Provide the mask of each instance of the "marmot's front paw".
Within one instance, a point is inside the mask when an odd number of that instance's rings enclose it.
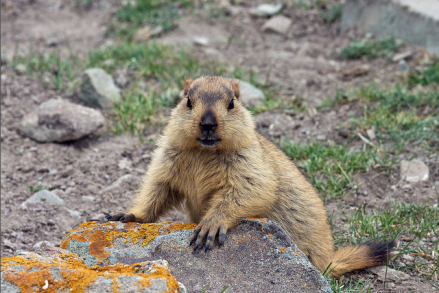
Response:
[[[106,214],[106,219],[109,221],[120,221],[124,223],[129,222],[136,222],[136,217],[131,213],[126,213],[118,211],[116,211],[116,212],[108,214]]]
[[[193,233],[191,237],[190,244],[191,245],[195,242],[194,251],[205,246],[205,251],[212,248],[214,244],[215,238],[217,234],[219,236],[217,237],[219,246],[221,246],[224,242],[227,230],[227,225],[211,219],[209,220],[202,220],[199,225],[195,228]]]

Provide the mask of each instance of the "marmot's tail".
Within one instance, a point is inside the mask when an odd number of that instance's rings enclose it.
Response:
[[[379,242],[375,240],[371,240],[361,245],[342,247],[336,251],[331,264],[327,270],[330,272],[330,276],[338,279],[343,274],[355,270],[379,265],[386,262],[390,257],[390,251],[395,245],[395,241],[385,242]]]

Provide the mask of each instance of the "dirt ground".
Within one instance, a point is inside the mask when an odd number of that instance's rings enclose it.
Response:
[[[109,125],[98,133],[76,142],[40,144],[17,133],[20,119],[44,101],[56,97],[75,99],[52,90],[36,78],[17,74],[2,61],[1,74],[1,256],[10,256],[18,249],[33,250],[40,241],[47,241],[56,247],[68,231],[86,220],[103,220],[103,212],[126,210],[150,160],[154,144],[141,144],[135,136],[115,136],[106,131]],[[352,89],[369,83],[388,84],[398,80],[398,63],[384,58],[369,60],[346,61],[338,58],[338,53],[354,39],[365,35],[354,29],[340,33],[337,22],[329,26],[325,25],[318,12],[288,7],[282,13],[292,19],[293,23],[286,36],[263,32],[260,28],[266,19],[249,16],[248,11],[252,1],[240,1],[239,14],[214,21],[187,16],[178,21],[178,27],[160,37],[157,41],[169,44],[190,46],[201,57],[223,60],[252,69],[264,81],[267,74],[269,84],[277,86],[279,96],[286,98],[300,95],[311,108],[320,106],[324,98],[333,97],[336,89]],[[119,1],[97,1],[86,9],[75,5],[73,1],[38,0],[2,1],[1,18],[1,35],[2,57],[12,58],[18,42],[20,52],[44,50],[72,51],[83,57],[90,50],[116,41],[106,35],[106,30]],[[347,212],[360,203],[366,203],[368,210],[385,206],[394,199],[407,202],[438,204],[434,186],[439,186],[439,163],[437,158],[426,162],[430,169],[430,180],[422,183],[409,184],[400,181],[399,169],[388,175],[372,171],[356,176],[357,183],[363,182],[356,198],[352,193],[343,199],[327,201],[328,215],[333,213],[336,227],[344,226],[342,211]],[[347,137],[337,129],[350,115],[362,115],[362,109],[352,103],[331,109],[321,110],[313,118],[307,113],[265,112],[256,116],[259,131],[276,142],[285,137],[297,142],[315,141],[318,135],[324,135],[327,139],[341,144]],[[370,277],[373,292],[434,292],[433,287],[416,276],[393,284],[392,289],[387,289],[371,274],[363,271],[353,273],[353,278]],[[25,208],[20,206],[39,186],[47,188],[63,199],[66,203],[60,206],[45,204],[29,205]],[[425,50],[405,45],[400,51],[413,51],[412,57],[408,62],[409,66],[416,66],[418,60],[425,58]],[[342,73],[365,64],[369,66],[370,72],[364,76],[352,77]],[[206,47],[192,45],[193,36],[214,36]],[[174,211],[162,219],[186,221],[184,212]],[[52,37],[56,37],[61,41],[56,48],[47,48],[45,42]],[[160,133],[156,126],[144,130],[148,134]],[[423,241],[434,242],[432,237]],[[359,139],[358,148],[363,147]]]

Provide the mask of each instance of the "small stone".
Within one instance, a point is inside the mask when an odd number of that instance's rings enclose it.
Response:
[[[70,183],[69,181],[67,185],[71,187],[73,187],[77,184],[73,181],[70,181]]]
[[[378,266],[376,267],[368,268],[367,270],[377,275],[378,279],[382,281],[387,280],[395,281],[406,280],[410,278],[410,276],[402,271],[398,271],[394,269],[384,266]]]
[[[265,99],[265,97],[264,93],[253,85],[247,82],[241,80],[235,79],[234,80],[238,82],[240,91],[241,98],[244,105],[245,106],[250,106],[255,107],[261,102]]]
[[[38,148],[36,147],[31,147],[30,146],[29,151],[33,152],[37,152],[38,150]]]
[[[15,70],[17,74],[25,74],[27,72],[27,68],[26,65],[22,64],[18,64],[15,66]]]
[[[250,10],[250,14],[256,16],[272,16],[277,14],[282,10],[283,6],[281,3],[279,3],[275,5],[271,4],[262,4],[260,5],[255,8],[251,8]]]
[[[401,260],[402,259],[405,261],[412,262],[414,261],[414,257],[410,255],[404,254],[401,256]]]
[[[86,196],[84,194],[81,198],[83,202],[84,201],[87,202],[85,201],[91,202],[95,201],[95,198],[92,196]]]
[[[56,175],[57,173],[57,169],[49,169],[49,173],[47,174],[52,175]]]
[[[128,81],[124,74],[122,73],[121,73],[116,80],[117,85],[121,87],[125,87],[128,83]]]
[[[162,26],[159,25],[159,26],[154,27],[151,31],[151,36],[157,36],[163,33],[164,30]]]
[[[399,69],[401,72],[405,72],[409,71],[410,68],[409,67],[405,60],[400,60],[399,63]]]
[[[48,47],[54,47],[58,46],[60,41],[59,40],[59,39],[55,37],[51,37],[46,40],[45,45]]]
[[[9,240],[8,239],[4,239],[3,242],[4,245],[10,248],[15,249],[16,249],[17,245]]]
[[[340,78],[341,79],[345,81],[348,81],[358,77],[363,76],[368,74],[370,70],[370,66],[367,64],[362,64],[364,65],[360,65],[353,67],[349,68],[345,70],[341,73]]]
[[[151,30],[152,29],[148,26],[141,28],[134,32],[133,36],[133,40],[138,43],[142,43],[148,41],[152,35]]]
[[[201,46],[207,46],[209,43],[209,39],[205,37],[194,37],[193,40],[194,44]]]
[[[124,158],[118,162],[118,168],[122,170],[131,170],[132,168],[132,161],[126,158]]]
[[[76,140],[94,132],[99,128],[104,125],[105,119],[99,111],[75,104],[62,100],[52,99],[41,104],[37,109],[23,117],[19,130],[22,135],[33,139],[39,142],[60,142]]]
[[[33,245],[33,249],[38,249],[46,247],[49,247],[54,248],[55,246],[52,242],[48,241],[40,241],[38,242]]]
[[[48,203],[59,204],[63,205],[64,204],[64,200],[58,197],[58,196],[51,192],[47,190],[42,190],[40,191],[39,191],[34,194],[24,202],[20,205],[22,206],[26,206],[27,204],[31,204],[44,202]]]
[[[117,88],[114,82],[112,77],[101,68],[91,68],[86,70],[85,70],[82,76],[80,93],[79,97],[88,105],[92,107],[107,108],[111,107],[112,104],[121,101],[120,92],[119,88]]]
[[[81,218],[81,213],[79,211],[69,210],[71,209],[66,209],[69,213],[71,217],[76,218]]]
[[[316,139],[320,141],[325,141],[327,139],[325,135],[318,135],[317,134]]]
[[[369,129],[367,130],[366,131],[366,132],[368,136],[371,140],[374,140],[376,137],[375,133],[373,129]]]
[[[411,51],[405,51],[407,52],[398,53],[400,54],[395,54],[392,59],[393,62],[399,62],[400,60],[407,59],[410,57],[411,57],[412,53]]]
[[[288,30],[292,23],[292,21],[288,18],[284,16],[280,15],[279,16],[275,16],[273,17],[265,23],[262,27],[262,31],[265,32],[274,32],[280,34],[286,34]]]
[[[110,67],[110,66],[114,66],[115,65],[115,61],[112,59],[107,59],[103,61],[102,64],[102,65]]]
[[[427,165],[423,162],[421,161],[408,161],[402,160],[400,166],[400,175],[402,180],[405,180],[409,182],[414,182],[425,181],[429,179],[429,169]]]

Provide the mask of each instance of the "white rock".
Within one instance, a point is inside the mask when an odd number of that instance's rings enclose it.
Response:
[[[95,198],[92,196],[86,196],[84,195],[81,197],[82,201],[87,201],[91,202],[95,201]]]
[[[326,136],[324,135],[318,135],[317,134],[316,139],[320,141],[325,141],[326,140]]]
[[[194,37],[193,40],[194,44],[201,46],[207,46],[209,43],[209,39],[205,37]]]
[[[33,249],[39,249],[43,247],[54,247],[56,246],[52,243],[48,241],[42,241],[38,242],[33,245]]]
[[[265,23],[262,27],[262,31],[267,32],[274,32],[280,34],[286,34],[288,30],[292,23],[292,21],[288,18],[284,16],[281,15],[273,17]]]
[[[26,65],[22,64],[17,64],[15,67],[15,71],[19,74],[25,74],[27,72],[27,68]]]
[[[257,8],[252,8],[250,9],[250,13],[251,15],[260,16],[272,16],[279,13],[283,7],[284,6],[280,3],[279,3],[275,5],[271,4],[262,4],[256,7]]]
[[[395,54],[392,59],[393,62],[399,62],[400,60],[407,59],[409,57],[411,57],[412,53],[411,51],[405,51],[407,52],[398,53],[400,54]]]
[[[425,181],[429,179],[429,169],[427,165],[423,162],[421,161],[408,161],[402,160],[400,166],[400,175],[402,180],[405,180],[409,182],[414,182]]]
[[[71,209],[66,209],[69,213],[71,217],[76,218],[81,218],[81,213],[79,211],[69,210]]]
[[[58,196],[51,192],[47,190],[42,190],[40,191],[39,191],[34,194],[24,202],[20,205],[25,207],[27,204],[42,203],[51,203],[64,205],[64,200],[58,197]]]
[[[376,137],[375,133],[373,129],[369,129],[367,130],[366,131],[366,132],[368,136],[371,140],[374,140]]]
[[[92,107],[107,108],[111,107],[112,104],[120,101],[121,100],[119,88],[115,85],[113,78],[102,69],[100,68],[91,68],[84,71],[81,82],[80,99],[84,101],[88,105]]]

